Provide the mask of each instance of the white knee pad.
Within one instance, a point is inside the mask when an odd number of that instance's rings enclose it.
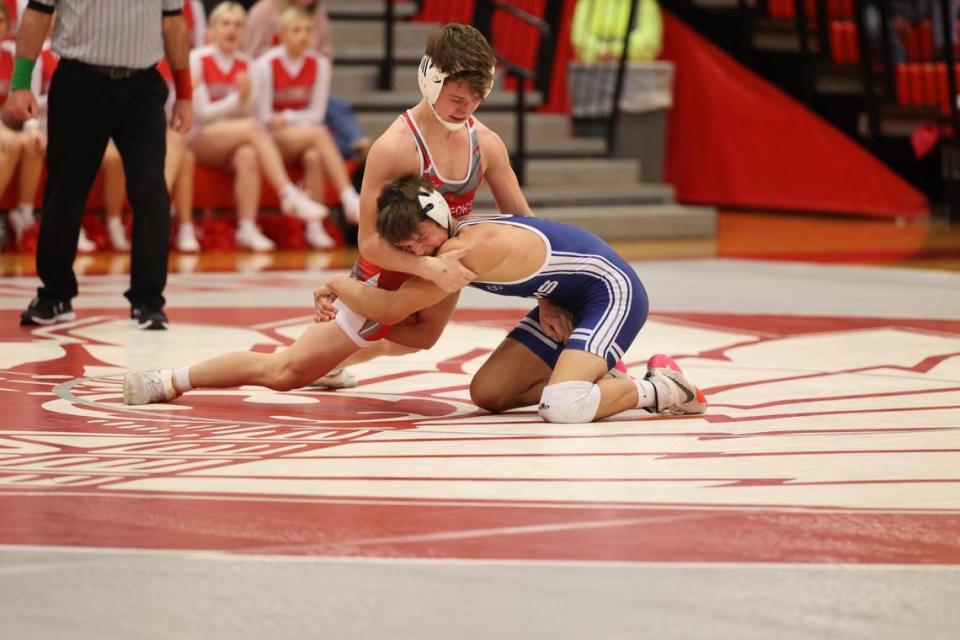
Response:
[[[601,400],[601,393],[599,388],[596,384],[585,381],[569,381],[546,386],[543,390],[539,407],[539,414],[545,421],[553,423],[589,423],[593,421]]]

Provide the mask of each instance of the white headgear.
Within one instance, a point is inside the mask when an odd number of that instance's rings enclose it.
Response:
[[[443,72],[432,60],[428,55],[424,55],[418,67],[418,84],[422,94],[439,122],[453,132],[459,129],[466,124],[460,124],[450,123],[441,118],[434,108],[443,87],[445,80],[450,74]],[[482,96],[486,98],[492,91],[492,81]],[[491,67],[491,75],[495,75],[495,67]],[[458,68],[454,73],[462,70]]]
[[[428,191],[424,189],[420,189],[417,194],[422,214],[428,217],[435,222],[448,231],[448,235],[452,233],[453,227],[452,220],[452,214],[448,204],[442,194],[437,190]]]

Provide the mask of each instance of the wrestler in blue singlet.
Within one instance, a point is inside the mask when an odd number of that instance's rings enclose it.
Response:
[[[524,280],[513,282],[472,282],[471,286],[505,296],[547,298],[571,312],[575,327],[566,344],[560,344],[546,335],[539,323],[539,308],[535,307],[508,336],[529,348],[552,369],[564,347],[581,350],[603,357],[611,369],[622,357],[647,319],[648,301],[644,287],[633,268],[605,242],[594,234],[569,225],[533,217],[519,216],[491,216],[473,220],[468,218],[458,222],[457,231],[478,224],[503,224],[521,227],[538,235],[547,247],[546,260],[539,270]]]

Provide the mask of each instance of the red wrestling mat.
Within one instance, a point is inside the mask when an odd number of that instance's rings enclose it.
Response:
[[[19,328],[13,312],[0,312],[0,544],[226,550],[243,553],[566,560],[929,563],[960,563],[960,321],[707,314],[654,314],[627,358],[637,376],[652,351],[672,352],[713,403],[704,417],[654,417],[637,410],[594,425],[544,425],[532,410],[491,417],[473,408],[466,393],[470,376],[521,314],[518,310],[460,310],[439,345],[432,351],[355,367],[360,386],[335,392],[307,389],[281,394],[255,388],[191,393],[169,405],[127,408],[120,403],[119,375],[124,368],[181,364],[231,349],[275,350],[292,341],[306,321],[302,309],[231,309],[218,312],[175,308],[173,331],[149,335],[133,330],[118,311],[84,310],[78,322],[56,329]]]

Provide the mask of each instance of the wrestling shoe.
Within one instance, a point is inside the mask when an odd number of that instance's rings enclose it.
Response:
[[[123,402],[128,405],[141,405],[156,402],[165,402],[173,399],[181,395],[173,387],[172,370],[148,370],[146,371],[135,371],[126,373],[123,380]]]
[[[707,407],[707,401],[702,392],[688,381],[677,363],[668,356],[663,354],[656,354],[649,359],[647,364],[648,370],[644,378],[654,385],[657,395],[656,413],[676,415],[687,414],[703,414]]]
[[[606,375],[608,377],[622,379],[630,379],[627,366],[625,364],[622,360],[618,360],[613,368],[608,371]]]
[[[357,386],[357,380],[355,376],[345,368],[341,368],[330,372],[311,383],[307,386],[314,387],[323,387],[331,389],[337,389],[352,388]]]
[[[317,221],[329,216],[329,209],[324,205],[314,200],[306,193],[298,188],[291,186],[282,194],[281,201],[281,208],[284,213],[298,217],[306,221]]]
[[[55,299],[36,297],[31,302],[26,310],[22,312],[20,319],[20,325],[50,325],[61,322],[73,321],[76,317],[70,301],[60,301]]]

